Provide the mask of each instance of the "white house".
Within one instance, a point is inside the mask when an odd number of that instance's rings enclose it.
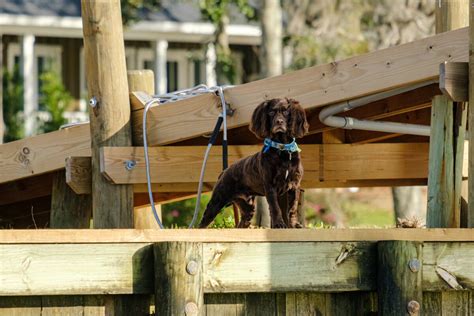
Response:
[[[15,64],[19,64],[24,80],[24,93],[25,135],[31,135],[35,129],[36,118],[42,111],[39,101],[39,77],[43,71],[56,70],[62,77],[64,85],[77,101],[73,109],[67,113],[69,121],[83,120],[88,117],[85,113],[87,93],[84,62],[80,0],[1,0],[0,5],[0,31],[3,66],[12,71]],[[156,92],[161,93],[187,88],[202,83],[216,85],[214,69],[215,53],[211,46],[215,26],[202,19],[197,0],[180,1],[164,0],[160,11],[143,13],[143,20],[124,29],[127,69],[153,69],[155,74]],[[232,14],[228,33],[232,51],[239,62],[237,67],[238,81],[245,82],[255,78],[258,70],[256,48],[261,42],[261,31],[258,25],[249,24],[240,14]]]

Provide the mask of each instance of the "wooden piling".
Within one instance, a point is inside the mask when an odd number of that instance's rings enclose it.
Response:
[[[64,170],[56,172],[56,173],[53,177],[50,222],[50,228],[59,228],[63,229],[72,228],[90,228],[90,223],[92,211],[92,202],[90,194],[78,195],[72,190],[66,182]]]
[[[202,275],[203,267],[202,257],[203,249],[201,243],[185,242],[167,242],[154,245],[155,271],[155,306],[157,315],[185,315],[190,316],[203,315],[204,307],[203,274]]]
[[[469,46],[470,47],[469,52],[469,104],[474,104],[474,56],[473,51],[474,53],[474,1],[471,0],[469,8],[470,13],[469,14],[470,18],[469,19],[470,23],[469,34],[470,41]],[[469,197],[468,202],[467,223],[467,227],[474,228],[474,181],[469,181],[468,188],[468,195]],[[469,148],[469,161],[468,165],[469,169],[468,174],[469,179],[474,179],[474,147],[470,143]],[[469,139],[472,140],[474,139],[474,128],[472,128],[474,125],[474,106],[469,106],[469,126],[472,126],[469,130]]]
[[[452,102],[445,96],[435,96],[432,101],[431,132],[429,152],[428,199],[427,219],[426,223],[429,228],[439,227],[456,227],[456,219],[459,220],[459,216],[455,216],[454,197],[454,177],[453,128],[453,119]]]
[[[141,91],[145,92],[150,95],[154,95],[155,91],[154,74],[152,70],[132,70],[127,72],[129,93],[136,91]],[[159,228],[154,218],[152,211],[151,206],[136,206],[133,211],[134,223],[134,228],[139,229],[155,228]],[[155,204],[156,211],[161,219],[161,205]]]
[[[384,241],[378,243],[378,314],[383,316],[390,315],[420,315],[423,308],[422,301],[423,297],[422,286],[422,242],[400,241]]]
[[[84,48],[88,89],[90,101],[90,119],[92,150],[92,188],[93,222],[94,228],[128,228],[133,227],[133,185],[118,185],[110,183],[101,173],[100,166],[100,148],[106,146],[131,146],[130,108],[126,73],[125,54],[120,4],[120,0],[102,1],[91,1],[81,0],[84,41]]]
[[[445,96],[436,96],[432,103],[432,119],[431,126],[428,191],[427,227],[460,227],[460,216],[461,204],[462,170],[464,146],[464,137],[466,125],[467,108],[460,103],[454,103]],[[468,0],[453,1],[443,0],[436,5],[436,34],[460,28],[468,25]],[[436,146],[436,150],[431,149]]]

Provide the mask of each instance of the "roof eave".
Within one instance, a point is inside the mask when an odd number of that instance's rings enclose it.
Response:
[[[127,40],[140,40],[151,41],[159,39],[163,39],[172,42],[203,43],[211,41],[215,30],[213,24],[202,22],[196,23],[192,22],[152,21],[143,21],[124,29],[124,38]],[[16,35],[32,34],[36,36],[57,37],[82,38],[82,18],[76,17],[35,16],[0,14],[0,33]],[[261,31],[258,26],[246,25],[231,25],[228,27],[229,41],[232,44],[251,45],[259,45],[261,42]]]

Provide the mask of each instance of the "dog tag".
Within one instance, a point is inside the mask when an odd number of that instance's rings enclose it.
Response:
[[[292,154],[290,151],[289,153],[289,158],[290,162],[292,158]]]
[[[288,168],[286,171],[285,180],[288,178],[289,173]]]

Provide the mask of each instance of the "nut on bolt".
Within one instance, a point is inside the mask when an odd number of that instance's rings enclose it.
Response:
[[[131,170],[135,167],[137,163],[136,162],[135,160],[126,160],[125,162],[125,166],[126,170],[130,171]]]
[[[95,107],[97,106],[98,102],[99,101],[95,98],[97,97],[92,97],[89,101],[89,105],[94,108]]]

